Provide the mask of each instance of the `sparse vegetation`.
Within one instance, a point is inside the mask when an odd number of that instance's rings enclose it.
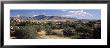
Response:
[[[86,23],[80,22],[76,21],[78,22],[68,21],[65,22],[61,21],[54,22],[52,21],[45,21],[44,19],[44,22],[40,22],[40,20],[38,21],[33,22],[31,21],[17,22],[15,20],[11,20],[10,24],[11,28],[10,27],[11,32],[9,33],[11,33],[11,37],[16,37],[18,39],[42,39],[41,35],[42,36],[45,37],[49,36],[53,36],[65,38],[76,39],[100,39],[101,37],[101,26],[100,25],[102,24],[98,24],[94,21],[95,22],[91,22],[91,21]],[[97,25],[98,26],[95,25],[96,23]],[[49,37],[48,38],[49,40]]]

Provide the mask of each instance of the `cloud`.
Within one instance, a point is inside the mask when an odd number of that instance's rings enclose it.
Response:
[[[69,11],[69,13],[74,13],[76,11]]]
[[[67,12],[73,16],[81,16],[86,17],[87,16],[92,17],[93,15],[87,12],[84,12],[83,10],[80,10],[76,11],[69,11]]]
[[[34,14],[33,17],[38,16],[37,14]]]
[[[67,14],[61,16],[66,17],[80,18],[80,19],[83,18],[93,18],[94,15],[84,11],[85,10],[79,10],[75,11],[77,10],[71,10],[73,11],[68,11]]]
[[[18,15],[17,13],[17,17],[20,17],[19,13]]]
[[[64,11],[69,11],[64,9],[60,11],[66,12]]]

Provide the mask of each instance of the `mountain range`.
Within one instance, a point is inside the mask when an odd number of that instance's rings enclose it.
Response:
[[[51,16],[39,15],[35,15],[37,16],[32,17],[34,16],[30,17],[22,16],[15,16],[11,17],[13,16],[9,17],[12,19],[16,19],[27,20],[77,20],[77,18],[71,18],[67,17],[55,16]]]
[[[26,21],[24,20],[69,20],[74,21],[72,20],[77,21],[86,22],[93,21],[97,21],[101,22],[101,20],[96,20],[84,19],[80,19],[67,17],[55,16],[51,16],[41,15],[38,15],[34,16],[29,16],[31,17],[23,16],[12,16],[11,15],[10,20],[14,20],[18,19]]]

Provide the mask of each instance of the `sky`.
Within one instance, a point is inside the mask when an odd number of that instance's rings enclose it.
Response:
[[[99,9],[32,9],[34,10],[28,9],[16,9],[18,10],[13,9],[11,10],[10,11],[10,16],[32,16],[43,15],[52,16],[56,16],[69,17],[81,19],[101,19],[101,10]]]

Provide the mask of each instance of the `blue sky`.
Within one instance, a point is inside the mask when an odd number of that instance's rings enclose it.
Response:
[[[55,16],[60,16],[67,17],[71,17],[81,19],[101,19],[101,10],[99,9],[35,9],[37,10],[33,9],[35,10],[26,9],[22,9],[16,10],[12,9],[11,11],[10,9],[10,16],[20,16],[18,15],[23,16],[29,16],[42,15]]]

